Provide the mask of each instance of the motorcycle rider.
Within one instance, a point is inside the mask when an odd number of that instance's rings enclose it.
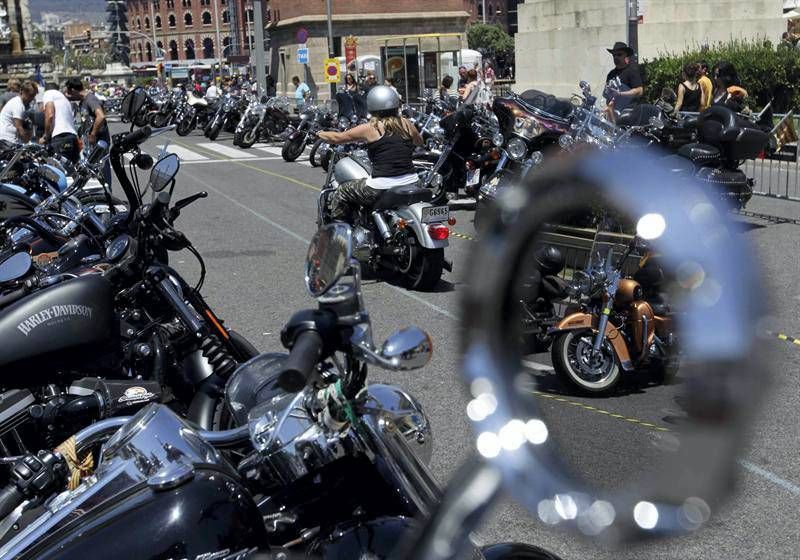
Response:
[[[372,177],[346,182],[339,186],[330,201],[330,215],[333,220],[349,221],[354,207],[372,205],[385,190],[396,186],[416,184],[419,180],[413,165],[412,156],[415,147],[423,144],[422,138],[414,125],[399,114],[400,104],[400,97],[389,86],[374,86],[367,96],[367,108],[372,117],[369,122],[343,132],[325,131],[319,133],[317,137],[332,144],[343,144],[359,142],[366,142],[366,147],[372,166]]]

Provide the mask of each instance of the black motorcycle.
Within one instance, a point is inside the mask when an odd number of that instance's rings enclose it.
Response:
[[[234,132],[243,112],[246,108],[247,102],[246,98],[230,93],[225,93],[218,103],[217,111],[209,121],[204,130],[204,135],[212,141],[216,140],[220,132],[224,130],[230,132]]]
[[[244,148],[249,148],[258,141],[274,141],[282,138],[293,124],[293,120],[288,111],[288,101],[284,98],[275,97],[259,101],[255,98],[251,99],[238,124],[234,134],[234,145]],[[294,124],[299,124],[299,120],[294,119]]]
[[[288,162],[294,162],[304,151],[306,146],[314,144],[317,139],[316,135],[319,131],[332,128],[336,120],[336,115],[329,110],[323,107],[312,106],[305,109],[300,116],[300,121],[295,130],[288,136],[284,142],[281,153],[284,160]]]

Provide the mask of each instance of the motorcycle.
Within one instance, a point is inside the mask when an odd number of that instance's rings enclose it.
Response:
[[[246,103],[246,99],[230,93],[226,93],[220,99],[217,110],[204,129],[204,135],[212,141],[216,140],[222,130],[233,132],[241,117],[241,113],[245,110],[243,103]]]
[[[175,119],[177,125],[176,130],[177,134],[181,136],[186,136],[192,132],[195,128],[204,128],[207,123],[210,116],[214,114],[216,105],[204,98],[195,96],[192,92],[187,92],[187,97],[185,101],[181,106]]]
[[[137,147],[152,134],[147,128],[115,136],[110,161],[128,201],[130,211],[114,216],[108,224],[78,207],[71,216],[61,213],[26,221],[23,228],[8,219],[2,226],[12,231],[14,253],[0,264],[0,328],[7,343],[0,354],[3,377],[0,405],[0,449],[7,455],[26,453],[28,449],[51,445],[67,434],[93,421],[122,413],[148,402],[163,401],[201,426],[211,429],[219,412],[222,385],[237,365],[255,355],[257,350],[238,334],[226,327],[200,295],[205,268],[197,250],[173,225],[184,207],[207,195],[202,192],[169,205],[179,165],[177,156],[168,155],[152,166],[152,159]],[[200,261],[201,277],[193,288],[168,264],[168,252],[184,249],[191,251]],[[153,168],[146,189],[156,194],[151,204],[143,204],[143,191],[126,176],[124,165],[127,152],[137,166]],[[39,238],[48,240],[58,248],[36,264],[26,249],[37,243]],[[137,104],[145,102],[143,91],[131,93]],[[97,236],[85,227],[88,223],[97,228]]]
[[[589,268],[575,273],[566,290],[579,307],[546,331],[552,339],[552,361],[556,374],[569,386],[583,393],[597,395],[610,393],[621,380],[621,371],[633,372],[652,367],[663,382],[671,380],[679,365],[678,344],[670,306],[661,299],[648,301],[641,283],[625,271],[631,268],[630,258],[643,246],[643,241],[635,235],[626,246],[619,243],[618,236],[606,238],[604,233],[598,230],[592,247]],[[652,274],[652,270],[637,276],[643,280]]]
[[[454,225],[456,220],[450,217],[448,206],[433,206],[430,202],[432,198],[431,190],[412,185],[388,188],[370,208],[361,207],[355,216],[353,225],[354,253],[357,259],[375,272],[386,269],[398,275],[402,284],[408,288],[420,290],[433,290],[438,283],[444,270],[452,271],[452,264],[445,260],[444,250],[448,245],[449,229],[447,224]],[[318,198],[318,226],[330,222],[329,207],[330,199],[340,184],[352,180],[369,178],[371,171],[371,164],[365,151],[357,150],[348,155],[345,147],[337,146],[334,150],[323,187]]]
[[[181,108],[186,104],[186,93],[181,87],[174,87],[171,92],[165,94],[162,98],[157,110],[148,114],[148,124],[156,128],[162,128],[168,126],[174,122],[179,114],[182,113]]]
[[[335,115],[329,110],[323,107],[309,106],[300,114],[300,122],[293,132],[288,136],[284,142],[281,153],[284,160],[288,162],[293,162],[300,156],[308,145],[312,145],[317,140],[316,133],[324,129],[330,129],[336,121]]]
[[[249,148],[258,141],[273,141],[279,138],[292,124],[288,108],[288,99],[279,97],[273,97],[262,103],[253,98],[241,118],[234,134],[234,145],[244,148]]]

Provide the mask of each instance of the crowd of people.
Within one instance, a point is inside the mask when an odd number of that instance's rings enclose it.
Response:
[[[736,111],[743,111],[748,93],[742,85],[735,67],[729,62],[721,61],[710,68],[707,61],[698,61],[685,64],[676,85],[677,96],[674,106],[675,112],[700,112],[713,105],[724,105]],[[623,42],[618,42],[607,51],[613,56],[614,68],[607,74],[604,96],[610,106],[619,111],[637,105],[644,93],[644,82],[641,70],[635,61],[633,49]]]

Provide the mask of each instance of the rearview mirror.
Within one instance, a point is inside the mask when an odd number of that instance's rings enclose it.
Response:
[[[147,95],[143,88],[137,87],[126,95],[122,102],[121,109],[121,113],[124,120],[130,122],[143,108],[147,100]]]
[[[160,192],[172,181],[177,174],[180,165],[180,161],[177,155],[173,154],[169,154],[158,161],[152,169],[148,185],[154,192]]]
[[[347,271],[352,252],[352,234],[350,226],[346,224],[330,224],[319,229],[312,239],[308,250],[305,275],[306,286],[312,297],[319,297],[325,294],[342,276]]]
[[[432,342],[427,333],[416,327],[408,327],[394,333],[387,338],[380,352],[381,356],[390,363],[394,370],[412,370],[424,367],[428,362],[432,354]]]

